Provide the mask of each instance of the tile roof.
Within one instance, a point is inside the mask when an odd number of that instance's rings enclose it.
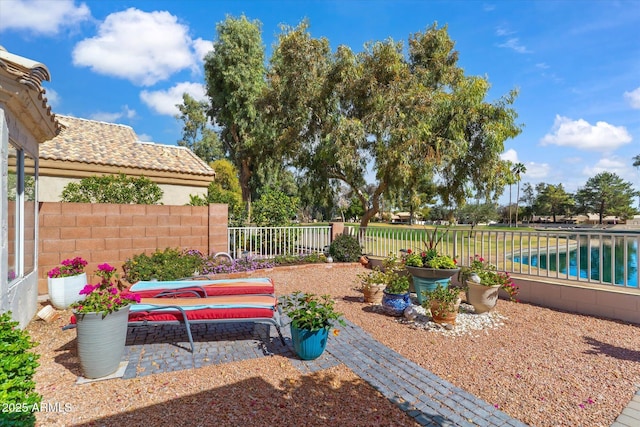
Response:
[[[4,47],[0,45],[0,68],[7,72],[15,81],[23,85],[37,93],[37,98],[40,103],[39,107],[42,109],[42,113],[49,122],[49,127],[55,132],[60,131],[60,125],[47,102],[46,91],[42,86],[42,81],[50,81],[51,77],[48,68],[43,64],[27,58],[8,52]]]
[[[40,144],[40,159],[47,160],[56,160],[122,167],[128,167],[195,175],[215,176],[213,169],[186,147],[175,146],[144,142],[139,141],[137,136],[133,129],[129,126],[77,118],[58,114],[57,117],[64,129],[58,135],[50,140]]]

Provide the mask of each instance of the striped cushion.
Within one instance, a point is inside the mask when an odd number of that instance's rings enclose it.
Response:
[[[183,315],[179,310],[170,306],[179,306],[184,310],[189,320],[243,319],[258,318],[273,318],[277,304],[276,296],[262,295],[235,295],[231,296],[221,296],[202,298],[142,298],[140,304],[131,305],[129,322],[150,321],[156,322],[167,321],[183,321]],[[151,307],[157,310],[150,311]]]
[[[186,290],[194,291],[199,296],[240,295],[251,294],[275,294],[275,289],[273,281],[269,278],[244,278],[240,279],[200,280],[172,281],[140,281],[130,287],[129,290],[138,294],[143,298],[155,297],[160,293],[169,291]],[[182,293],[178,292],[171,295],[177,297],[182,297],[197,296],[192,292],[188,292]]]

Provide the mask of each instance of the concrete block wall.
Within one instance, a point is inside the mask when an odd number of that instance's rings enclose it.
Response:
[[[550,308],[571,312],[640,324],[640,290],[633,288],[624,288],[593,284],[559,283],[531,277],[513,275],[514,281],[520,288],[517,298],[522,301]]]
[[[92,275],[98,265],[106,262],[116,267],[122,273],[121,267],[128,258],[144,252],[149,254],[158,249],[172,248],[200,250],[204,253],[213,253],[227,250],[227,205],[192,206],[134,205],[42,202],[39,206],[39,225],[38,294],[42,295],[47,294],[47,272],[65,259],[80,256],[90,262],[87,266],[88,280],[92,283],[97,280]]]

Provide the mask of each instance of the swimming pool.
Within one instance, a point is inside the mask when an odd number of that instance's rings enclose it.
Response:
[[[638,241],[627,241],[626,254],[623,242],[616,242],[614,250],[614,257],[612,261],[612,248],[611,244],[595,245],[589,249],[586,239],[579,238],[579,248],[569,250],[567,258],[567,252],[551,253],[543,253],[519,256],[513,255],[513,261],[539,268],[566,274],[572,277],[578,277],[578,264],[579,266],[579,277],[585,279],[600,280],[600,265],[602,262],[602,282],[631,287],[638,287]],[[626,264],[627,270],[627,282],[624,281],[624,270]],[[612,282],[612,270],[615,278]],[[588,269],[590,259],[590,272]],[[600,253],[602,247],[602,256]],[[580,255],[578,261],[578,252]]]

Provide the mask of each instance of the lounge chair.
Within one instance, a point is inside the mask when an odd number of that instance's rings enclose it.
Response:
[[[198,323],[234,323],[241,322],[264,323],[275,326],[282,343],[286,345],[284,338],[281,331],[280,315],[277,304],[277,298],[273,295],[228,295],[209,297],[170,298],[165,295],[153,298],[142,298],[140,303],[131,306],[129,317],[129,326],[154,325],[184,323],[192,351],[194,351],[194,345],[190,325]]]
[[[241,322],[266,323],[275,326],[283,345],[286,345],[281,332],[280,314],[272,280],[267,278],[167,281],[141,281],[131,286],[129,290],[141,296],[141,302],[130,307],[129,326],[154,325],[176,323],[184,323],[192,350],[195,351],[191,330],[191,324],[200,323],[218,323]]]
[[[166,281],[140,281],[130,287],[129,291],[137,293],[141,298],[140,304],[131,305],[128,326],[139,326],[184,323],[192,352],[194,352],[194,345],[191,329],[191,324],[204,323],[234,323],[241,322],[264,323],[275,326],[282,343],[286,345],[281,329],[280,312],[272,280],[267,278],[249,278],[243,279],[196,280]],[[62,329],[75,327],[75,319],[72,317],[71,323]]]

